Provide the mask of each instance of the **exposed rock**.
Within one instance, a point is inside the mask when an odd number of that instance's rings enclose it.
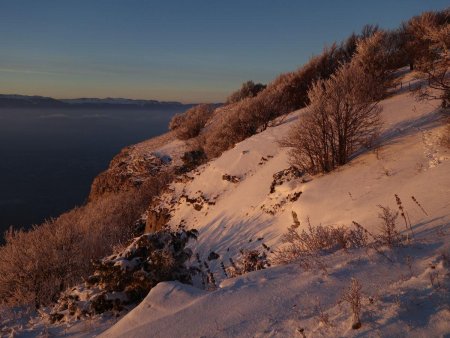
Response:
[[[188,175],[188,174],[184,174],[182,175],[176,176],[174,180],[175,183],[186,183],[191,181],[194,180],[194,177]]]
[[[239,183],[240,181],[239,177],[231,175],[225,174],[222,177],[222,179],[228,181],[232,183]]]
[[[300,196],[301,196],[302,192],[303,191],[299,191],[288,195],[287,198],[288,201],[292,202],[297,201]]]
[[[207,261],[216,260],[221,257],[220,256],[220,255],[213,251],[211,251],[208,256],[207,258],[209,260]]]
[[[259,163],[258,164],[258,165],[262,165],[269,160],[266,158],[267,157],[262,156]]]
[[[288,182],[294,179],[301,177],[303,174],[300,170],[292,166],[286,169],[285,169],[278,172],[273,175],[273,180],[270,187],[270,193],[274,193],[275,191],[276,186],[282,185],[283,183]]]
[[[113,158],[107,170],[99,174],[94,180],[91,186],[89,200],[95,200],[100,196],[106,193],[124,191],[141,186],[144,182],[150,178],[155,177],[172,169],[171,163],[172,161],[170,157],[166,156],[159,157],[152,153],[142,154],[137,154],[134,150],[134,146],[123,148],[120,153]]]
[[[144,233],[153,233],[160,230],[164,228],[165,226],[169,221],[171,217],[169,210],[165,208],[159,210],[153,209],[149,209],[147,212],[147,217],[145,229]]]

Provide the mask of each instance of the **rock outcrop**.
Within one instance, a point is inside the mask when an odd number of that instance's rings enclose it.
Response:
[[[147,180],[158,176],[172,170],[175,164],[170,155],[158,152],[158,148],[168,144],[174,140],[172,133],[168,133],[144,142],[122,149],[120,153],[113,158],[110,163],[108,169],[98,175],[92,183],[89,197],[89,201],[92,201],[107,193],[115,193],[140,187]]]

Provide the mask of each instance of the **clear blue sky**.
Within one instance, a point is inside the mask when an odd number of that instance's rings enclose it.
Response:
[[[341,40],[367,23],[377,24],[386,28],[396,27],[402,21],[425,10],[442,9],[449,5],[448,0],[370,0],[288,1],[263,0],[249,1],[212,0],[154,1],[132,0],[0,0],[0,93],[13,93],[50,96],[60,98],[89,97],[119,97],[166,100],[179,100],[185,102],[220,102],[245,80],[269,82],[280,73],[295,69],[332,42]]]

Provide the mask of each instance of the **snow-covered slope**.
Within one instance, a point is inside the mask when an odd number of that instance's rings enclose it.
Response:
[[[395,94],[382,102],[385,125],[378,149],[365,152],[331,174],[313,177],[282,176],[283,180],[275,182],[273,175],[289,167],[287,149],[280,148],[277,142],[295,122],[302,111],[295,112],[275,126],[238,144],[232,149],[172,185],[171,190],[161,198],[160,207],[169,209],[172,216],[170,223],[174,227],[180,224],[199,230],[199,239],[193,249],[204,260],[212,250],[221,256],[209,264],[220,284],[218,290],[207,292],[177,283],[161,283],[151,291],[146,300],[105,333],[104,337],[220,337],[250,336],[254,337],[327,336],[411,336],[436,337],[450,332],[449,284],[450,222],[450,154],[448,148],[441,147],[439,140],[444,130],[442,113],[438,111],[438,101],[417,102],[406,90]],[[305,271],[296,264],[274,267],[228,280],[220,267],[221,261],[225,264],[242,249],[263,249],[262,244],[274,250],[281,245],[281,236],[292,223],[292,211],[296,212],[303,228],[308,217],[312,224],[351,226],[354,220],[376,234],[379,224],[377,204],[396,208],[395,193],[400,197],[411,221],[415,238],[409,246],[388,252],[389,260],[371,250],[361,249],[335,253],[325,258],[326,269]],[[351,277],[357,277],[364,288],[362,329],[351,330],[350,311],[347,304],[339,302],[342,292],[349,285]],[[413,201],[412,196],[421,204],[425,212]]]
[[[303,222],[308,216],[313,224],[337,224],[350,225],[354,220],[372,230],[377,228],[377,204],[395,207],[394,194],[398,194],[405,204],[411,216],[419,224],[427,219],[411,199],[413,195],[436,218],[447,216],[450,207],[449,178],[448,172],[450,153],[439,145],[439,138],[444,129],[442,125],[443,116],[438,111],[438,101],[416,102],[409,92],[394,96],[382,102],[385,127],[381,144],[377,149],[362,154],[345,166],[330,174],[319,177],[302,177],[275,187],[275,192],[270,193],[274,174],[289,167],[287,149],[279,147],[278,142],[303,111],[294,112],[280,124],[250,138],[240,143],[217,159],[207,164],[181,181],[170,186],[172,191],[163,197],[161,206],[171,209],[172,218],[170,222],[173,227],[183,222],[189,228],[199,229],[200,237],[196,249],[199,254],[205,256],[212,250],[220,254],[225,261],[244,248],[252,248],[262,244],[255,239],[264,238],[264,243],[270,246],[277,246],[281,236],[292,222],[291,212],[295,211]],[[223,178],[225,174],[236,178],[237,184]],[[288,201],[299,191],[301,196],[295,201]]]

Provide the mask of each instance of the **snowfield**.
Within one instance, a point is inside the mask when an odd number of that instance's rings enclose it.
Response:
[[[408,90],[396,92],[382,103],[385,124],[379,147],[356,156],[350,163],[325,176],[288,178],[270,193],[274,174],[290,167],[286,148],[279,148],[278,141],[299,117],[303,110],[292,113],[272,127],[238,144],[218,158],[190,173],[180,182],[172,184],[170,191],[161,198],[160,207],[171,211],[171,227],[181,225],[199,230],[199,238],[192,248],[204,261],[212,250],[221,257],[208,263],[219,285],[215,291],[206,291],[176,282],[161,283],[151,291],[145,300],[105,333],[101,337],[324,337],[332,336],[439,337],[450,335],[450,156],[449,149],[441,146],[439,140],[444,131],[444,116],[437,101],[416,102]],[[380,253],[370,249],[341,250],[323,257],[324,267],[306,271],[295,263],[274,267],[227,279],[219,263],[229,264],[229,258],[235,258],[241,249],[263,249],[263,243],[271,252],[280,247],[282,235],[293,222],[292,212],[297,213],[301,230],[308,217],[313,225],[342,225],[350,227],[354,220],[376,234],[380,225],[378,204],[397,210],[395,194],[400,197],[411,222],[414,235],[412,242],[405,247],[385,250]],[[362,328],[353,331],[350,306],[340,298],[349,286],[352,276],[362,284]],[[399,216],[398,227],[406,234],[405,226]],[[413,201],[412,196],[422,205],[424,211]]]

